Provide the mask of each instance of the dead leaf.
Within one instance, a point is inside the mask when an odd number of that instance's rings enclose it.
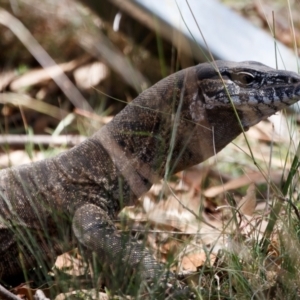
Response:
[[[73,74],[74,78],[76,82],[76,85],[82,89],[88,89],[99,84],[99,83],[107,77],[108,73],[108,68],[103,63],[99,62],[94,62],[80,67],[75,70]]]
[[[82,259],[80,259],[74,256],[74,251],[70,251],[72,252],[67,252],[57,257],[54,267],[67,274],[75,276],[79,276],[84,274],[86,269],[86,266]]]
[[[50,292],[50,290],[49,288],[39,289],[32,289],[29,284],[24,283],[14,288],[13,291],[20,299],[33,300],[35,299],[34,296],[37,292],[40,293],[39,291],[41,291],[43,295],[49,296]],[[46,299],[48,299],[47,297]]]
[[[286,119],[284,115],[278,113],[278,114],[272,116],[268,118],[269,122],[268,121],[264,121],[257,124],[249,129],[246,133],[247,138],[261,140],[259,141],[270,142],[280,142],[284,141],[288,135],[290,134],[286,135],[287,126],[286,123],[287,123]]]
[[[209,255],[209,258],[207,258],[207,254],[203,251],[199,253],[192,253],[187,255],[183,257],[181,262],[181,266],[183,270],[187,270],[192,272],[196,272],[200,266],[201,268],[208,260],[210,263],[210,265],[213,265],[216,259],[216,255],[212,254]]]
[[[243,215],[245,215],[252,216],[255,210],[256,204],[256,195],[255,186],[256,185],[252,184],[248,187],[246,195],[244,196],[238,204],[237,208],[239,212]]]

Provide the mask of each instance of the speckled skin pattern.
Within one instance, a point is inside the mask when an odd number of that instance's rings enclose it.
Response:
[[[277,111],[296,102],[300,97],[300,76],[293,72],[279,71],[255,62],[235,62],[218,61],[213,64],[205,63],[180,71],[162,80],[142,93],[123,110],[108,124],[83,143],[53,158],[0,171],[0,278],[8,278],[36,265],[50,264],[58,254],[71,249],[76,243],[95,253],[101,262],[114,270],[141,269],[144,277],[153,278],[161,268],[148,250],[133,239],[117,232],[113,222],[122,206],[134,204],[137,198],[149,189],[154,181],[199,163],[218,152],[244,130],[273,114]]]

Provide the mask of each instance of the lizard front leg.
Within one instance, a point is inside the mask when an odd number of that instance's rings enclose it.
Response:
[[[73,231],[80,244],[90,251],[95,252],[101,263],[104,271],[106,271],[107,275],[113,274],[113,281],[117,281],[120,286],[130,280],[123,280],[134,278],[135,284],[142,280],[149,279],[154,281],[158,280],[163,271],[162,266],[154,258],[149,251],[144,245],[139,243],[134,239],[127,235],[118,233],[116,228],[107,213],[101,208],[93,204],[85,204],[76,210],[73,220]]]

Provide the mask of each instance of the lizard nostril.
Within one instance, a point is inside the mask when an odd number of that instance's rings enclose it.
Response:
[[[289,82],[293,84],[298,83],[300,82],[300,79],[299,78],[291,77],[289,80]]]

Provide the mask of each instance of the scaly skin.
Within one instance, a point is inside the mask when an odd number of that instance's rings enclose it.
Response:
[[[22,266],[26,270],[41,262],[52,262],[56,255],[73,247],[75,239],[85,248],[96,253],[102,263],[122,278],[127,275],[127,269],[141,268],[145,278],[155,278],[162,268],[153,258],[148,250],[129,237],[118,234],[112,221],[124,205],[134,204],[137,198],[149,189],[155,180],[199,163],[218,152],[222,149],[244,130],[273,114],[277,111],[294,103],[300,98],[300,76],[292,72],[276,70],[255,62],[244,62],[240,63],[217,61],[215,66],[209,63],[201,64],[178,72],[162,80],[142,93],[109,123],[89,139],[78,146],[54,158],[0,171],[0,278],[11,278],[22,271]],[[232,105],[236,108],[240,121],[237,118]]]

